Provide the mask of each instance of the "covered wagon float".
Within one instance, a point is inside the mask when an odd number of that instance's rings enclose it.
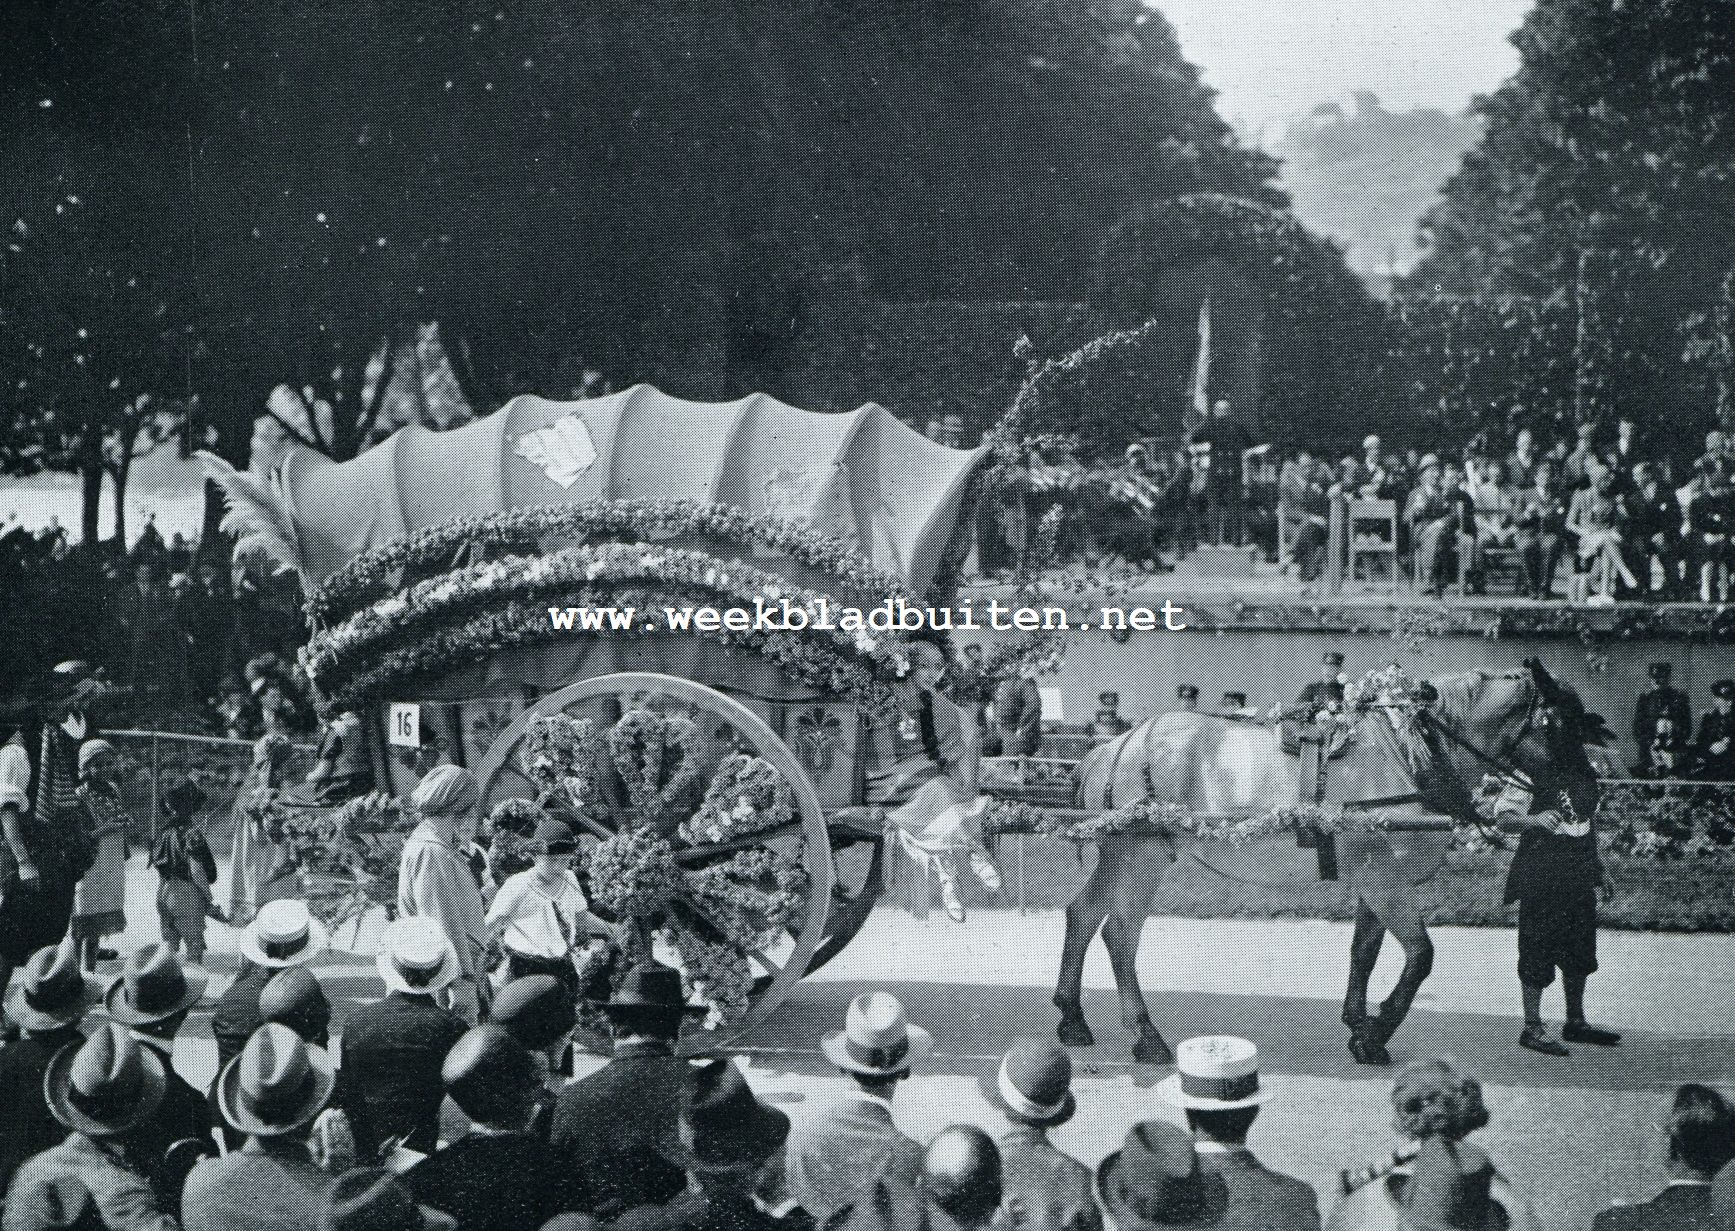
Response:
[[[864,803],[868,719],[889,712],[891,688],[910,668],[906,636],[838,618],[897,599],[944,601],[964,548],[955,534],[970,478],[984,454],[936,445],[875,404],[837,415],[808,412],[760,395],[725,404],[685,402],[641,385],[603,398],[563,402],[522,395],[491,416],[444,433],[411,425],[346,463],[294,447],[269,476],[238,473],[211,458],[205,465],[226,491],[240,551],[259,550],[300,573],[312,634],[301,658],[326,718],[365,729],[378,791],[333,808],[301,808],[280,797],[257,799],[312,873],[314,905],[335,925],[392,900],[411,789],[432,765],[450,761],[473,769],[496,827],[523,832],[538,807],[562,817],[582,836],[579,870],[594,911],[617,924],[615,940],[586,954],[587,989],[606,998],[607,982],[647,952],[681,969],[690,1001],[704,1010],[685,1046],[699,1049],[764,1019],[804,973],[824,963],[857,932],[880,892],[883,866],[879,819]],[[700,612],[773,610],[774,630]]]

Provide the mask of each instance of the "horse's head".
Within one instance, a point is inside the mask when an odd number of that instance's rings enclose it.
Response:
[[[1588,817],[1598,801],[1597,775],[1585,751],[1587,745],[1606,745],[1613,737],[1601,715],[1588,711],[1573,687],[1555,679],[1537,658],[1527,658],[1521,679],[1532,691],[1529,720],[1508,757],[1533,780],[1541,794],[1564,790],[1579,813]]]

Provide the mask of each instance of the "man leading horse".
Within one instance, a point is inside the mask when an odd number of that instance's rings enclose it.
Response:
[[[1433,953],[1416,888],[1437,872],[1453,839],[1445,829],[1406,828],[1403,823],[1444,816],[1463,826],[1483,825],[1473,789],[1490,773],[1509,786],[1503,823],[1546,826],[1564,816],[1591,818],[1598,802],[1597,778],[1583,749],[1608,737],[1601,718],[1587,712],[1577,695],[1532,658],[1517,672],[1467,672],[1422,685],[1402,714],[1375,705],[1362,708],[1317,791],[1304,798],[1390,823],[1390,828],[1351,825],[1336,836],[1337,864],[1358,899],[1343,1020],[1350,1032],[1349,1050],[1360,1064],[1390,1064],[1386,1045],[1401,1025],[1432,968]],[[1284,754],[1275,729],[1191,712],[1156,716],[1092,751],[1078,769],[1079,806],[1107,810],[1147,799],[1177,804],[1196,814],[1259,814],[1303,800],[1300,760]],[[1172,1053],[1151,1019],[1138,981],[1137,956],[1143,928],[1164,873],[1190,838],[1156,833],[1112,835],[1098,841],[1098,865],[1066,912],[1066,932],[1054,1001],[1061,1014],[1058,1037],[1070,1046],[1094,1041],[1080,1003],[1084,957],[1099,930],[1109,953],[1125,1026],[1135,1033],[1133,1056],[1142,1062],[1169,1063]],[[1404,952],[1404,969],[1377,1012],[1368,1012],[1368,986],[1386,934],[1395,935]],[[1578,961],[1572,975],[1588,973]]]

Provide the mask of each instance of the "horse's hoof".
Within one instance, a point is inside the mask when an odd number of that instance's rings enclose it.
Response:
[[[1057,1027],[1057,1036],[1061,1044],[1070,1047],[1086,1047],[1094,1045],[1094,1036],[1082,1014],[1063,1014],[1060,1022]]]
[[[1137,1062],[1161,1066],[1170,1065],[1173,1061],[1172,1051],[1160,1034],[1153,1031],[1140,1034],[1133,1045],[1133,1056]]]
[[[1347,1047],[1358,1064],[1380,1067],[1388,1067],[1392,1063],[1390,1055],[1382,1043],[1372,1032],[1362,1029],[1351,1035]]]

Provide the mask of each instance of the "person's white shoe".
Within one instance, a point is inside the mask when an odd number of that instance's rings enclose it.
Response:
[[[964,923],[967,916],[959,892],[956,877],[953,871],[940,865],[937,869],[942,901],[947,914],[954,923]]]
[[[972,872],[985,888],[991,892],[997,892],[1003,887],[1000,874],[983,849],[979,847],[972,847],[968,852],[968,859]]]

